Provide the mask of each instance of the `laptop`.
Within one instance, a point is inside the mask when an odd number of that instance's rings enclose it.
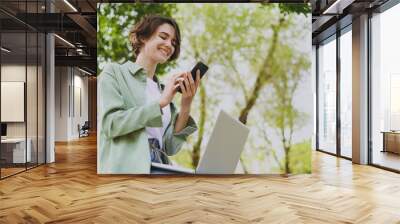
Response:
[[[152,169],[152,173],[156,174],[160,173],[161,174],[182,173],[191,174],[233,174],[235,170],[249,134],[249,130],[246,126],[236,119],[232,117],[222,109],[219,114],[210,138],[208,142],[204,153],[201,157],[196,170],[189,169],[180,167],[157,163],[151,163]]]

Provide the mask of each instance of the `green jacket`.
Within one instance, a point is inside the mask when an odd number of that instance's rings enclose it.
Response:
[[[162,115],[158,100],[147,102],[145,93],[146,83],[146,75],[143,69],[138,65],[130,61],[121,65],[114,63],[107,64],[104,68],[98,79],[98,112],[99,116],[98,123],[98,165],[97,172],[101,174],[149,174],[151,164],[148,137],[144,127],[162,127]],[[165,152],[169,155],[174,155],[179,151],[187,136],[198,129],[192,117],[190,117],[186,127],[178,133],[174,133],[175,123],[178,113],[171,102],[171,121],[164,133],[163,138],[163,145]],[[162,89],[159,83],[160,90]]]

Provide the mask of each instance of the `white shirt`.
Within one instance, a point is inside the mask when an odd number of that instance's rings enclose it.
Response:
[[[149,139],[154,138],[158,139],[160,144],[160,148],[162,149],[162,138],[165,130],[170,122],[171,118],[171,114],[170,105],[168,105],[163,108],[162,109],[163,114],[162,115],[162,122],[163,126],[161,128],[155,127],[146,127],[146,131]],[[158,88],[158,84],[153,80],[149,78],[147,78],[146,87],[146,101],[148,102],[154,100],[159,100],[161,96],[161,94]]]

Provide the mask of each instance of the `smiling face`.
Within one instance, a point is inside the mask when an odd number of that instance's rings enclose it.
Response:
[[[144,44],[140,50],[140,54],[144,54],[145,57],[155,63],[159,64],[165,63],[174,54],[176,46],[175,30],[174,27],[167,23],[158,26],[158,27],[152,35],[148,40],[143,40]]]
[[[136,58],[140,55],[140,57],[151,61],[151,63],[163,63],[177,59],[180,53],[180,47],[181,39],[179,26],[176,21],[172,18],[156,15],[147,15],[142,17],[140,21],[134,25],[129,34],[129,39]]]

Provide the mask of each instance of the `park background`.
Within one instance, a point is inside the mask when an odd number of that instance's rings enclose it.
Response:
[[[197,61],[203,61],[210,68],[203,80],[192,106],[191,114],[197,122],[199,130],[189,137],[179,153],[170,158],[175,164],[190,168],[196,167],[210,136],[218,114],[221,108],[250,128],[250,133],[235,173],[257,174],[278,173],[311,173],[311,145],[313,129],[313,88],[311,74],[311,12],[309,4],[270,3],[266,4],[256,3],[214,3],[210,4],[190,3],[180,4],[120,3],[98,3],[97,37],[98,75],[107,62],[123,63],[128,60],[135,60],[128,38],[129,32],[133,25],[147,14],[157,14],[175,18],[180,27],[182,40],[180,57],[175,61],[159,66],[156,73],[162,80],[169,75],[182,71],[189,71]],[[173,102],[179,107],[179,93]]]

